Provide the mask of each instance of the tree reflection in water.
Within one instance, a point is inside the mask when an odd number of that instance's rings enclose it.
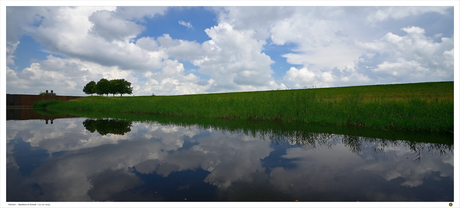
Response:
[[[83,125],[86,129],[92,133],[96,131],[100,134],[102,135],[106,135],[110,133],[113,134],[123,135],[126,133],[131,131],[132,122],[124,120],[114,119],[86,119],[83,123]]]

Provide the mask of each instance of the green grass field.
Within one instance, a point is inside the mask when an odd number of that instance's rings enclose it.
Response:
[[[453,133],[454,108],[453,99],[454,82],[433,82],[426,83],[362,86],[312,89],[286,90],[189,95],[169,96],[104,97],[98,96],[90,96],[65,102],[55,101],[36,102],[35,108],[61,109],[79,111],[117,112],[196,117],[255,120],[277,120],[285,122],[296,122],[338,125],[347,125],[360,126],[381,129],[392,129],[414,131],[447,132]]]

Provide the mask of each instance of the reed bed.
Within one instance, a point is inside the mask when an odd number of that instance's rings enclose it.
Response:
[[[393,129],[411,131],[445,132],[453,133],[454,108],[453,99],[453,82],[436,82],[432,83],[400,84],[329,88],[290,90],[283,90],[192,95],[170,96],[105,97],[91,96],[64,102],[40,102],[35,104],[37,108],[64,109],[82,111],[115,112],[197,117],[252,120],[272,120],[286,122],[312,123],[334,125],[348,125],[381,129]]]

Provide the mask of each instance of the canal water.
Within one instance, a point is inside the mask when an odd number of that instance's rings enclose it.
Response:
[[[415,133],[289,123],[146,116],[137,119],[91,118],[84,117],[39,119],[28,116],[26,109],[13,119],[6,122],[7,168],[7,201],[53,201],[57,202],[76,201],[238,201],[314,201],[318,202],[343,201],[401,202],[410,201],[441,201],[450,202],[454,200],[453,165],[453,136],[444,134]]]

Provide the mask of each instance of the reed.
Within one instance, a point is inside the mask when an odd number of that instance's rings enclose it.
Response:
[[[82,111],[117,112],[195,117],[254,120],[266,120],[288,122],[312,123],[334,125],[348,125],[381,129],[390,129],[412,131],[447,132],[453,133],[453,113],[454,109],[453,98],[453,82],[437,82],[435,83],[424,83],[328,88],[292,90],[284,90],[249,92],[209,94],[173,96],[104,97],[94,96],[81,98],[64,102],[57,102],[45,105],[38,102],[37,106],[43,106],[54,109],[64,109]]]

